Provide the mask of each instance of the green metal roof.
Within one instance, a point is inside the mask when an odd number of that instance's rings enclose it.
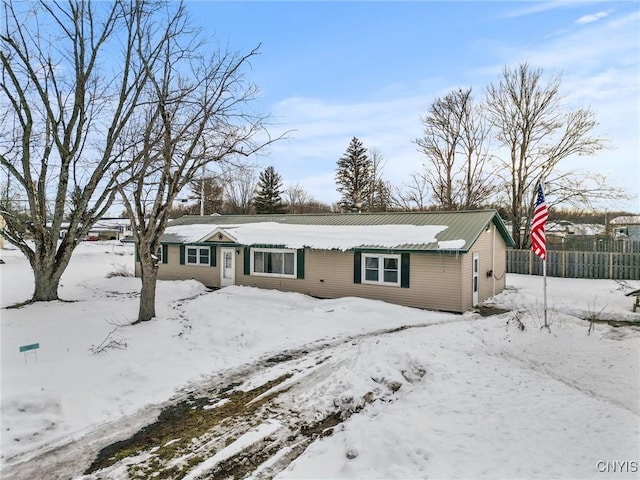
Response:
[[[438,241],[458,240],[462,239],[466,242],[463,247],[454,251],[468,251],[482,233],[491,223],[495,225],[508,247],[514,246],[514,242],[503,221],[495,210],[477,210],[475,211],[438,212],[395,212],[373,213],[319,214],[234,215],[184,216],[170,222],[168,226],[174,227],[182,225],[209,224],[213,227],[220,226],[264,222],[272,222],[299,225],[343,225],[347,226],[366,225],[414,225],[418,226],[435,225],[448,226],[445,230],[435,236]],[[410,250],[430,250],[438,248],[429,244],[403,245],[403,249]],[[165,243],[181,243],[177,236],[168,234],[161,239]]]

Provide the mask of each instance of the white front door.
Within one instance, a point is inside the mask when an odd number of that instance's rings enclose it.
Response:
[[[221,279],[220,286],[223,287],[235,284],[235,249],[231,248],[221,248]]]
[[[472,306],[477,306],[479,301],[478,294],[479,286],[478,284],[479,280],[478,276],[479,268],[479,258],[478,254],[473,254],[473,258],[472,260],[473,264],[472,271]]]

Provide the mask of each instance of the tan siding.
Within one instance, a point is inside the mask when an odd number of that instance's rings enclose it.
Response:
[[[459,275],[460,257],[453,255],[425,254],[411,254],[410,263],[410,288],[364,284],[354,284],[353,279],[353,252],[340,252],[305,250],[305,279],[274,278],[258,276],[245,276],[243,272],[243,260],[244,252],[237,256],[236,279],[238,284],[285,291],[295,291],[323,298],[334,298],[353,296],[386,301],[393,303],[422,308],[451,311],[461,311],[459,303],[460,295]]]
[[[466,311],[472,307],[472,257],[475,252],[480,256],[479,275],[479,302],[502,291],[505,285],[506,247],[499,233],[492,224],[490,229],[482,233],[470,252],[464,255],[429,253],[412,253],[410,257],[410,288],[362,284],[354,284],[353,279],[353,252],[305,250],[305,279],[299,279],[267,277],[244,275],[244,249],[238,247],[236,258],[236,284],[286,291],[293,291],[323,298],[336,298],[350,296],[381,300],[398,304],[421,308],[458,312]],[[179,265],[179,245],[168,245],[168,264],[160,264],[159,279],[195,279],[210,287],[218,287],[220,283],[220,248],[218,246],[216,267]],[[136,275],[139,275],[139,264],[136,262]],[[492,277],[487,277],[488,270],[493,270]],[[495,258],[492,250],[495,243]]]
[[[218,247],[216,258],[216,267],[195,265],[180,265],[179,245],[168,245],[168,252],[167,263],[160,263],[158,273],[158,279],[163,280],[185,280],[194,279],[209,287],[218,287],[220,284],[220,270],[219,266],[220,256],[220,252]],[[140,276],[139,262],[136,262],[135,269],[136,276]]]
[[[463,274],[462,283],[468,285],[468,288],[463,288],[463,305],[468,304],[468,308],[471,308],[472,292],[472,255],[475,253],[479,255],[479,303],[502,291],[505,287],[506,257],[506,246],[501,236],[493,224],[491,227],[488,231],[484,231],[473,246],[465,261],[463,268]],[[488,277],[487,274],[491,271],[492,275]]]

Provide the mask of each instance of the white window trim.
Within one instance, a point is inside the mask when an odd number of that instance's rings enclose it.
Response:
[[[293,249],[282,249],[260,248],[250,248],[250,276],[257,276],[283,278],[297,278],[297,250]],[[293,253],[294,257],[293,264],[294,270],[293,274],[284,274],[255,272],[254,263],[254,252],[281,253]]]
[[[210,266],[211,258],[211,251],[209,246],[195,246],[185,246],[185,265],[196,266],[206,267]],[[209,261],[206,263],[200,263],[200,249],[205,249],[208,253],[208,257]],[[189,249],[197,249],[197,262],[189,262]]]
[[[401,287],[401,255],[397,254],[376,254],[362,253],[361,260],[361,283],[366,284],[393,286]],[[397,260],[398,268],[397,282],[384,282],[384,259],[392,258]],[[366,258],[378,258],[378,280],[374,281],[366,279]]]
[[[162,264],[163,262],[163,247],[164,246],[160,245],[157,250],[155,254],[157,258],[157,262],[158,264]]]

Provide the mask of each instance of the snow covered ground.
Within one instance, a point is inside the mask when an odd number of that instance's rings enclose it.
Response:
[[[162,404],[186,391],[284,352],[299,351],[299,356],[268,368],[245,372],[244,390],[285,373],[294,375],[281,386],[280,404],[312,419],[351,409],[355,413],[335,427],[332,435],[315,439],[297,458],[283,463],[290,449],[282,448],[249,475],[255,478],[516,478],[640,478],[640,332],[636,326],[615,328],[597,322],[588,335],[589,323],[582,319],[640,320],[624,293],[640,283],[548,278],[550,333],[539,328],[542,322],[542,278],[509,274],[507,290],[486,303],[512,311],[488,317],[430,312],[361,299],[319,300],[296,294],[233,286],[211,293],[195,281],[158,282],[157,320],[128,327],[137,315],[139,280],[131,277],[106,277],[109,272],[133,267],[133,248],[116,243],[87,242],[79,247],[63,277],[60,294],[66,301],[1,310],[1,458],[4,478],[34,478],[28,467],[54,465],[43,478],[80,478],[98,449],[112,442],[111,425],[126,425],[128,433],[153,420]],[[0,253],[5,264],[0,265],[2,307],[28,299],[34,282],[26,260],[17,250],[4,250]],[[287,418],[268,418],[189,471],[186,478],[195,478],[257,440],[275,436]],[[127,469],[116,467],[83,478],[127,478]],[[54,460],[65,447],[76,450],[73,460]],[[39,342],[37,353],[21,354],[18,347]],[[111,342],[112,347],[95,354],[102,344]]]

